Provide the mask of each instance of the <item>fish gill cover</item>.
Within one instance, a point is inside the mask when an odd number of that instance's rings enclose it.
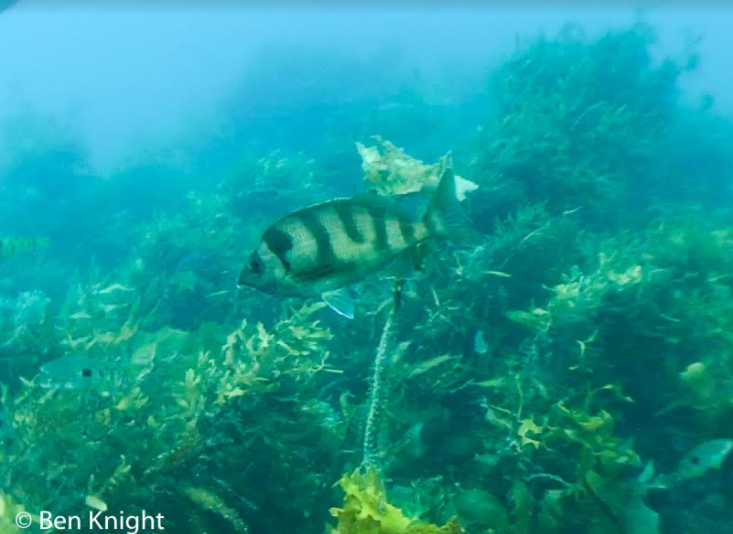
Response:
[[[90,510],[162,513],[170,532],[397,534],[405,533],[602,534],[727,533],[733,517],[733,466],[726,459],[733,436],[733,121],[680,99],[679,79],[694,74],[692,58],[651,60],[652,30],[638,25],[590,39],[574,28],[524,45],[493,73],[490,86],[495,115],[478,129],[461,113],[425,101],[412,89],[379,108],[348,101],[310,133],[308,154],[257,142],[224,159],[215,142],[198,144],[202,161],[218,160],[215,188],[196,183],[194,171],[161,158],[140,159],[103,181],[86,168],[84,146],[72,131],[30,113],[1,124],[10,160],[3,168],[0,228],[10,235],[43,236],[49,246],[1,259],[0,277],[0,533],[17,533],[16,513],[79,515]],[[261,231],[281,215],[341,193],[340,176],[351,176],[354,188],[366,189],[383,177],[399,177],[400,183],[379,185],[411,190],[405,176],[423,180],[450,149],[457,174],[475,186],[462,203],[488,241],[469,249],[440,246],[404,290],[380,373],[381,390],[369,465],[359,470],[374,358],[390,308],[392,284],[371,277],[361,285],[358,320],[346,321],[315,300],[286,300],[233,288],[236,276]],[[426,120],[437,130],[465,132],[436,151],[421,129]],[[114,369],[104,387],[75,387],[80,371]]]

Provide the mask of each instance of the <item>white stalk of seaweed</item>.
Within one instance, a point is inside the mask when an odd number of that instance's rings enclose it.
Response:
[[[400,305],[403,280],[398,280],[395,285],[393,303],[380,339],[375,358],[365,429],[364,434],[362,467],[379,469],[380,459],[380,432],[382,428],[381,419],[382,411],[388,395],[388,383],[385,378],[391,359],[391,354],[388,350],[390,344],[395,317]]]

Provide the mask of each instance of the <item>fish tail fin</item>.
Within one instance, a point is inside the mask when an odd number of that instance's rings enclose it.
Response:
[[[432,196],[428,209],[423,219],[425,224],[432,236],[445,238],[454,243],[465,246],[478,246],[484,243],[484,237],[472,227],[468,218],[462,209],[457,195],[455,178],[450,161],[444,167],[438,186]]]

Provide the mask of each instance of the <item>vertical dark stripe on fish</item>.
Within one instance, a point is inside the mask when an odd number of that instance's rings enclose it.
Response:
[[[405,246],[411,246],[415,241],[415,232],[413,223],[407,220],[399,219],[399,229],[405,244]]]
[[[286,254],[293,248],[293,242],[290,235],[274,226],[268,228],[263,235],[263,240],[271,252],[277,257],[288,272],[291,270],[291,265],[287,258]]]
[[[351,206],[343,202],[334,202],[333,207],[348,237],[355,243],[363,243],[365,240],[356,223],[355,215]]]
[[[315,241],[316,245],[316,257],[314,269],[320,271],[325,269],[335,264],[336,259],[331,241],[331,237],[328,231],[315,215],[309,211],[303,211],[298,215],[302,224],[311,235]]]
[[[387,231],[385,214],[380,210],[373,207],[367,207],[367,211],[372,221],[375,234],[375,249],[378,251],[389,251],[389,244]]]

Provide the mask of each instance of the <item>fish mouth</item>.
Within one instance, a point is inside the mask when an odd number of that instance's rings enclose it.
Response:
[[[237,281],[235,285],[235,293],[238,294],[246,293],[256,289],[252,284],[244,283],[246,282]]]
[[[240,271],[237,277],[236,282],[236,287],[239,289],[252,286],[248,279],[250,278],[246,269],[246,268]]]
[[[253,287],[251,286],[253,285],[249,283],[241,276],[239,276],[235,283],[236,290],[240,290]]]

